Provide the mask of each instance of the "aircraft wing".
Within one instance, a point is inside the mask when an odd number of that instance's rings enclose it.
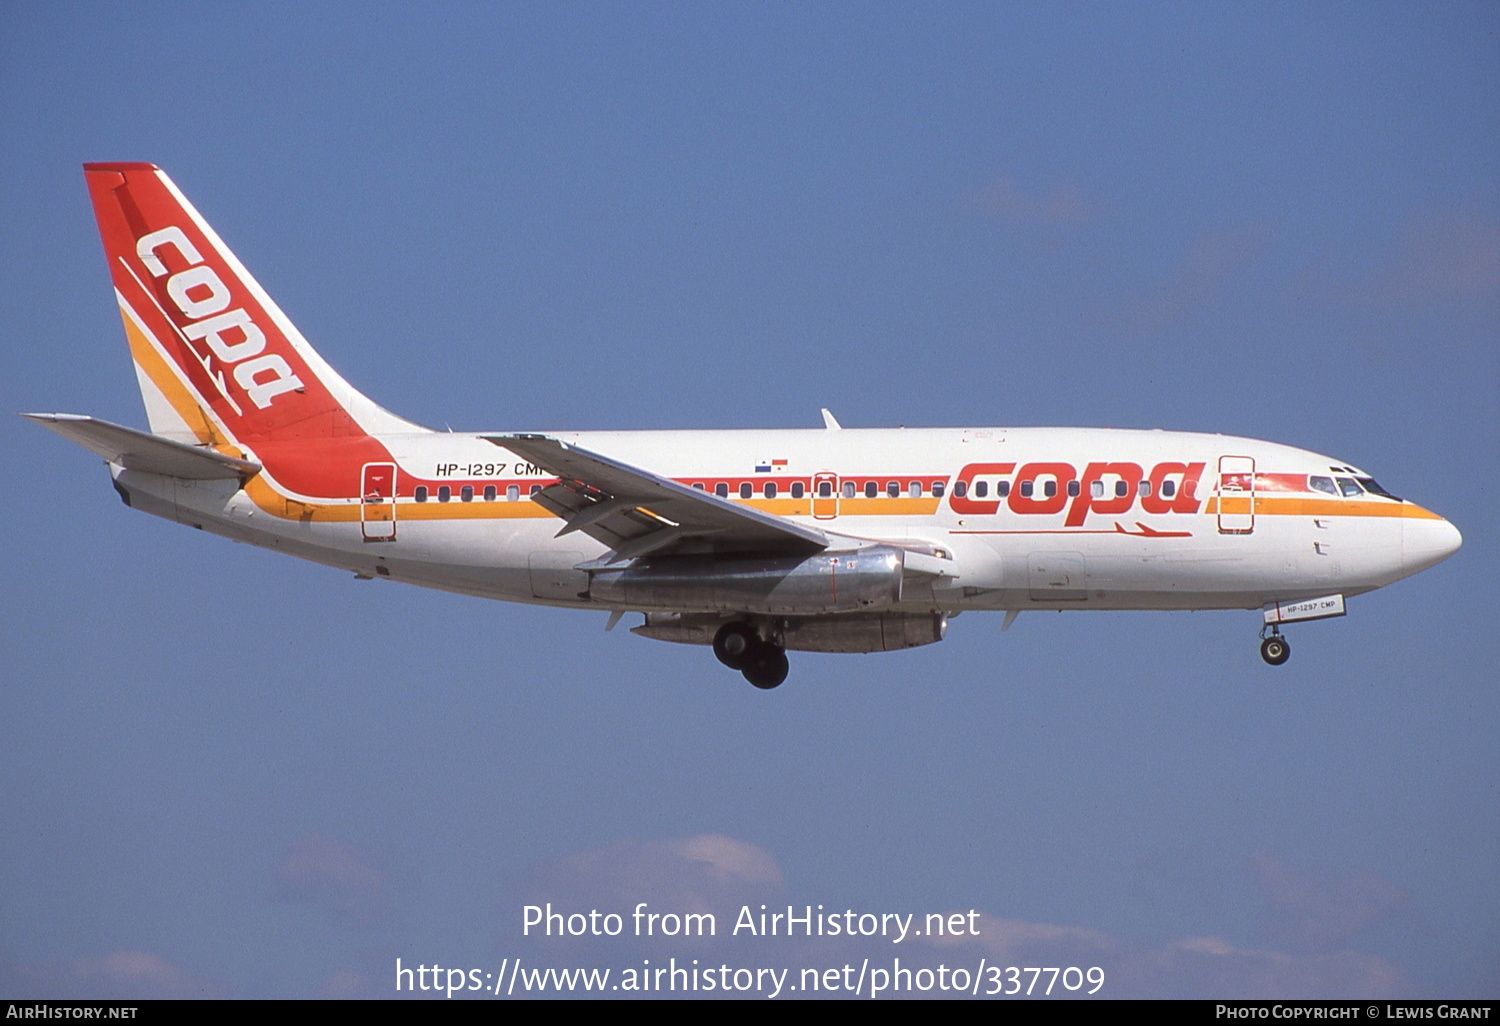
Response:
[[[27,418],[88,449],[108,461],[128,469],[193,480],[234,479],[245,480],[262,470],[259,464],[231,457],[212,450],[183,443],[88,416],[68,414],[21,414]]]
[[[822,531],[731,502],[549,436],[533,434],[483,436],[486,440],[522,456],[560,480],[532,497],[535,501],[567,522],[558,536],[579,530],[614,550],[608,562],[617,562],[651,553],[691,547],[698,551],[746,551],[811,554],[828,547],[829,539]]]

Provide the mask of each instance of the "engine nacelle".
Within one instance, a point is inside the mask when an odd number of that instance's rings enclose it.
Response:
[[[945,637],[947,616],[942,613],[913,614],[880,613],[821,619],[795,620],[787,622],[783,632],[785,647],[790,650],[837,653],[866,653],[898,650],[941,642]]]
[[[854,550],[822,553],[809,557],[727,557],[681,556],[651,559],[617,570],[593,570],[589,596],[596,601],[640,610],[663,609],[684,612],[738,612],[776,615],[823,614],[882,609],[900,601],[904,554],[894,547],[880,545]]]
[[[945,637],[947,616],[942,613],[902,613],[884,612],[784,620],[779,638],[788,650],[847,653],[867,653],[899,650],[939,642]],[[657,640],[688,644],[709,645],[725,619],[719,616],[648,612],[645,624],[631,629],[633,633]]]

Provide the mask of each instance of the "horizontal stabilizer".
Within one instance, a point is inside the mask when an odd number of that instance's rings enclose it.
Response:
[[[190,445],[87,416],[66,414],[21,414],[29,419],[80,445],[110,462],[132,470],[191,480],[228,479],[246,480],[260,471],[260,464],[224,455],[212,450]]]

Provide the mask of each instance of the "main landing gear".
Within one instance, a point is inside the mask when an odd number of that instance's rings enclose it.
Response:
[[[754,625],[744,621],[732,621],[723,625],[716,634],[713,643],[714,655],[725,665],[741,672],[751,684],[760,689],[774,689],[785,680],[789,671],[789,663],[783,647],[773,641],[763,639]]]
[[[1280,633],[1277,625],[1268,625],[1262,632],[1262,639],[1260,647],[1260,655],[1267,664],[1274,666],[1279,666],[1287,662],[1291,652],[1289,643]]]

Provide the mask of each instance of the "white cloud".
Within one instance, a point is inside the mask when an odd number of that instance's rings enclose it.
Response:
[[[387,874],[376,867],[368,856],[342,841],[312,835],[296,838],[275,868],[277,887],[276,895],[279,900],[315,904],[323,907],[338,918],[364,926],[372,926],[388,917],[390,884]]]
[[[1270,907],[1270,921],[1273,932],[1306,946],[1322,949],[1344,945],[1358,932],[1379,924],[1401,911],[1408,902],[1408,895],[1389,881],[1369,871],[1343,874],[1292,867],[1267,851],[1258,851],[1250,858],[1250,868]]]
[[[1119,997],[1219,998],[1234,999],[1378,999],[1413,994],[1413,984],[1397,968],[1376,957],[1352,951],[1304,955],[1240,948],[1218,937],[1187,938],[1158,949],[1127,952],[1111,973],[1118,986],[1109,993]]]
[[[376,993],[369,978],[356,972],[347,971],[334,974],[324,981],[316,996],[320,998],[340,1000],[358,999],[385,996]]]
[[[1250,224],[1233,229],[1202,234],[1188,244],[1182,256],[1161,283],[1128,303],[1118,319],[1124,330],[1137,334],[1147,334],[1179,323],[1213,303],[1232,279],[1254,263],[1271,243],[1274,233],[1268,224]]]
[[[98,959],[78,959],[65,967],[45,966],[0,966],[0,992],[13,999],[84,999],[117,1000],[214,999],[227,997],[227,988],[219,981],[195,975],[153,953],[121,949]]]
[[[978,211],[993,220],[1012,225],[1079,225],[1095,219],[1095,209],[1077,185],[1062,184],[1035,190],[1024,189],[1010,176],[1000,176],[966,198],[964,206]]]
[[[1289,951],[1248,949],[1219,936],[1189,936],[1157,946],[1133,944],[1087,926],[1021,920],[983,912],[962,919],[978,929],[974,936],[909,936],[898,945],[889,937],[808,936],[734,937],[731,930],[741,905],[749,905],[756,916],[764,903],[769,913],[820,905],[819,897],[791,893],[773,856],[760,847],[722,835],[710,834],[685,839],[628,841],[561,858],[541,867],[527,902],[551,901],[558,912],[617,912],[627,921],[623,937],[553,940],[592,964],[624,966],[639,958],[679,953],[787,968],[827,970],[849,964],[891,965],[897,957],[904,968],[964,968],[975,974],[978,966],[1054,966],[1104,970],[1103,997],[1280,998],[1379,998],[1413,994],[1413,985],[1400,970],[1381,959],[1352,950]],[[715,913],[720,928],[714,938],[640,940],[630,935],[629,914],[643,900],[656,912]],[[1334,901],[1325,904],[1329,923],[1364,923],[1382,907],[1381,890],[1358,883],[1346,891],[1333,887]],[[913,914],[912,929],[922,931],[926,914],[967,910],[880,908],[855,909],[860,912]],[[1298,896],[1306,890],[1286,885],[1284,872],[1274,893]],[[1263,865],[1275,869],[1280,864],[1261,856]],[[823,912],[836,915],[843,910],[827,907]]]
[[[1465,211],[1444,211],[1408,218],[1381,266],[1373,275],[1349,288],[1352,298],[1381,305],[1429,305],[1459,301],[1478,301],[1492,305],[1500,302],[1500,222],[1491,216]]]
[[[535,887],[537,898],[573,908],[633,909],[638,902],[683,913],[722,912],[745,902],[766,900],[784,889],[785,879],[771,854],[757,846],[719,834],[705,834],[684,839],[627,841],[558,859],[538,868]]]

